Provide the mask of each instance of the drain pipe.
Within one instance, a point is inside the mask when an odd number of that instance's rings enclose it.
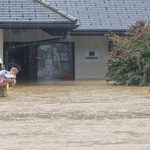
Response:
[[[56,12],[61,15],[70,20],[76,23],[77,23],[78,19],[68,13],[65,12],[55,6],[50,3],[45,1],[46,0],[35,0],[38,2],[49,8],[55,12]]]

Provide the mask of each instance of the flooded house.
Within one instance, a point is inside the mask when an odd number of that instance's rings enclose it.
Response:
[[[113,45],[107,36],[113,33],[123,36],[128,29],[129,26],[133,24],[138,20],[149,20],[150,16],[150,0],[0,0],[0,57],[3,61],[3,67],[9,70],[12,63],[20,68],[19,71],[18,80],[66,80],[89,79],[104,79],[108,69],[107,64],[107,53],[113,49]]]

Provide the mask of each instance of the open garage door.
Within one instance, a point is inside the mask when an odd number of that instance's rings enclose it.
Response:
[[[20,80],[70,80],[74,80],[74,44],[69,42],[61,42],[41,41],[43,42],[25,43],[4,43],[5,55],[4,57],[5,61],[5,67],[6,69],[10,69],[13,65],[12,66],[12,62],[15,62],[17,68],[17,65],[20,71],[17,77],[19,81]]]

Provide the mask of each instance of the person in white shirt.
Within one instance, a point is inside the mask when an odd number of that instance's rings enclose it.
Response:
[[[17,68],[13,67],[10,71],[5,70],[1,70],[0,73],[0,94],[2,97],[6,97],[7,95],[7,84],[11,84],[9,85],[17,83],[16,82],[16,76],[18,73],[19,72]]]

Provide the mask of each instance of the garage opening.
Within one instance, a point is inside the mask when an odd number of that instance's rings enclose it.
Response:
[[[43,42],[25,43],[4,43],[4,56],[5,68],[9,70],[10,68],[14,66],[18,68],[19,70],[19,74],[17,75],[17,79],[18,81],[37,80],[74,80],[74,43],[70,42],[61,42],[41,41]]]

